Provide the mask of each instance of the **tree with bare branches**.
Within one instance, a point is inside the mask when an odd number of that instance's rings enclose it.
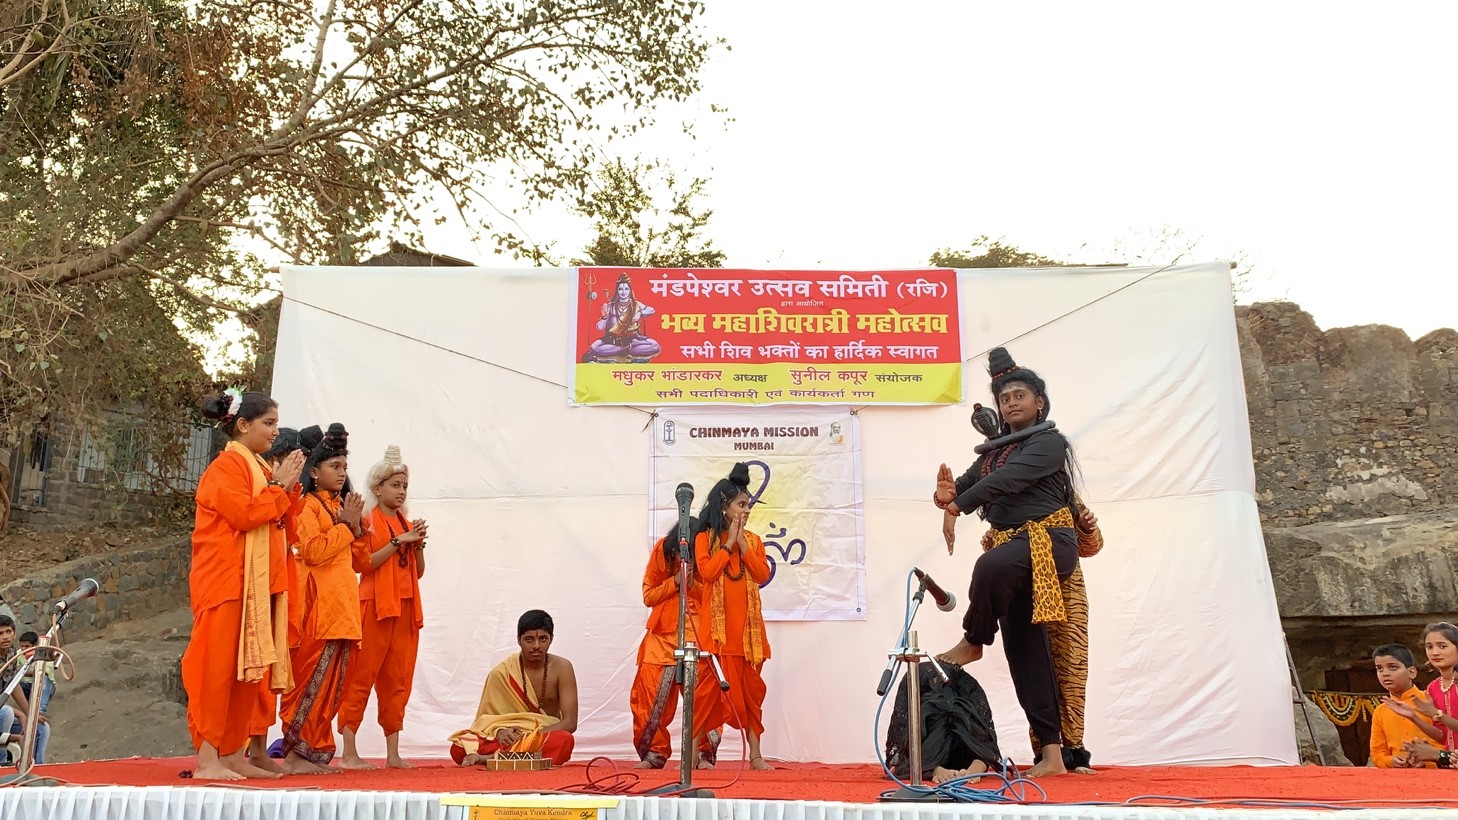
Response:
[[[299,263],[351,262],[384,233],[424,245],[422,230],[442,219],[439,202],[506,249],[525,248],[509,213],[535,200],[580,196],[605,144],[650,122],[654,105],[694,95],[711,42],[701,30],[699,0],[74,0],[11,0],[0,16],[0,292],[0,431],[84,396],[64,374],[98,361],[105,391],[149,400],[154,392],[146,379],[176,377],[137,336],[137,321],[158,305],[181,327],[208,327],[224,312],[240,310],[266,284],[263,257]]]
[[[696,177],[681,184],[678,174],[657,163],[638,160],[631,163],[618,159],[605,163],[596,174],[588,192],[581,196],[574,210],[594,221],[595,240],[585,249],[586,258],[577,260],[573,264],[618,267],[690,268],[719,268],[727,257],[702,235],[712,215],[712,210],[696,209],[696,202],[703,194],[708,180]]]

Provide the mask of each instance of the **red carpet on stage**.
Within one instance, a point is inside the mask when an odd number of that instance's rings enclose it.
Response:
[[[1223,801],[1274,800],[1331,804],[1341,802],[1373,807],[1403,805],[1458,806],[1458,772],[1430,770],[1380,770],[1363,768],[1277,767],[1107,767],[1092,776],[1067,775],[1040,781],[1050,803],[1120,802],[1137,797],[1154,795]],[[638,793],[677,781],[677,770],[632,770],[633,762],[610,763],[600,760],[590,766],[580,761],[546,772],[492,772],[423,760],[410,770],[347,771],[329,775],[246,781],[246,788],[260,788],[432,792],[589,791],[589,780]],[[893,785],[875,765],[782,764],[772,773],[741,769],[737,762],[724,762],[717,770],[696,772],[695,787],[714,789],[719,799],[753,799],[870,802]],[[39,766],[32,773],[75,785],[228,787],[181,777],[194,764],[191,758],[134,759]],[[611,777],[615,772],[640,778]]]

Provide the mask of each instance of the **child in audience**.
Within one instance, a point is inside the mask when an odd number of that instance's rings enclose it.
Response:
[[[1372,657],[1378,678],[1388,693],[1385,703],[1378,706],[1372,717],[1370,741],[1371,764],[1379,768],[1404,768],[1421,767],[1426,764],[1412,759],[1406,747],[1409,741],[1422,741],[1431,744],[1423,726],[1431,727],[1431,722],[1416,713],[1416,703],[1424,699],[1423,693],[1413,684],[1417,674],[1414,656],[1408,648],[1399,644],[1388,644],[1373,650]],[[1388,702],[1397,702],[1397,707]]]
[[[1427,625],[1423,634],[1423,643],[1430,666],[1438,672],[1438,677],[1429,683],[1426,697],[1417,698],[1410,703],[1389,697],[1383,702],[1398,714],[1406,718],[1442,751],[1453,751],[1458,736],[1458,692],[1455,676],[1455,667],[1458,663],[1458,627],[1444,621]],[[1423,761],[1429,760],[1428,755],[1414,756],[1409,746],[1410,756]]]

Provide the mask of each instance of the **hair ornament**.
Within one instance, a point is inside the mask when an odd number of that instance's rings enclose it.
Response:
[[[243,398],[243,389],[239,387],[235,386],[224,390],[222,395],[227,398],[228,404],[225,416],[219,420],[219,424],[226,424],[236,418],[241,409]]]

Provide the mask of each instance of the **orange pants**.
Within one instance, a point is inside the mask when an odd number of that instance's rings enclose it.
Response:
[[[758,666],[750,664],[742,655],[719,655],[719,660],[729,687],[728,692],[720,691],[712,674],[707,676],[707,686],[712,687],[712,695],[706,694],[706,676],[700,676],[697,693],[694,735],[703,738],[709,730],[726,725],[763,736],[763,705],[767,690]],[[698,709],[699,703],[714,703],[710,708]]]
[[[187,720],[194,747],[200,750],[204,743],[210,744],[221,755],[232,754],[241,750],[247,742],[251,714],[259,698],[259,683],[245,683],[237,679],[238,647],[242,624],[242,604],[235,599],[195,614],[190,640],[181,660],[182,681],[188,698]]]
[[[295,688],[281,698],[284,753],[293,752],[318,765],[328,765],[335,753],[333,723],[340,707],[347,670],[355,641],[342,639],[323,639],[304,637],[294,657]]]
[[[382,619],[377,619],[374,599],[367,599],[362,602],[363,637],[357,654],[351,659],[338,720],[339,730],[357,732],[363,720],[371,689],[375,691],[379,725],[387,736],[400,732],[403,726],[405,709],[412,690],[419,634],[411,614]],[[413,613],[413,601],[406,599],[401,606],[402,613]]]
[[[271,729],[278,722],[280,701],[285,696],[271,689],[267,680],[259,683],[259,691],[249,720],[248,737],[266,737]],[[297,648],[289,650],[292,664]]]
[[[276,723],[278,716],[279,694],[271,689],[266,680],[259,683],[256,697],[250,715],[248,726],[248,737],[266,737],[272,727]]]
[[[656,767],[662,767],[671,756],[671,739],[679,730],[680,724],[674,721],[678,699],[681,695],[681,686],[673,681],[676,667],[644,663],[640,665],[630,692],[630,704],[633,720],[633,736],[635,749],[640,759],[653,762]],[[697,699],[695,703],[695,726],[699,725],[698,714],[701,709],[716,709],[718,694],[712,671],[707,661],[701,661],[698,670]],[[707,751],[712,747],[704,733],[697,733],[699,740],[699,749]],[[712,685],[706,689],[701,683],[707,677]]]
[[[551,731],[546,733],[544,744],[540,751],[542,756],[551,760],[554,766],[562,766],[570,760],[575,741],[571,733],[563,731]],[[457,743],[450,744],[450,755],[457,764],[462,764],[466,754],[471,753],[486,755],[496,752],[500,747],[496,740],[479,740],[477,751],[470,752]]]

